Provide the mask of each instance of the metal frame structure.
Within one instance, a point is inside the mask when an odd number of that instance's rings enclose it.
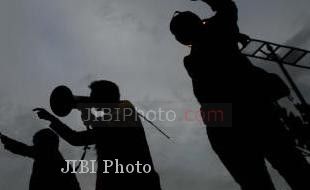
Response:
[[[241,52],[245,55],[249,57],[260,59],[268,61],[275,61],[274,57],[273,56],[271,51],[270,53],[270,47],[272,48],[274,52],[279,58],[280,59],[276,61],[278,62],[282,62],[280,63],[283,64],[303,69],[310,69],[310,55],[310,51],[294,47],[282,45],[274,43],[256,39],[250,39],[246,45],[241,48]],[[309,65],[301,64],[307,61],[309,61],[308,63]]]
[[[286,66],[293,67],[306,70],[310,70],[310,51],[294,47],[282,45],[274,43],[256,39],[249,39],[248,43],[243,46],[240,50],[243,54],[251,58],[259,59],[278,64],[278,65],[286,78],[289,84],[299,100],[300,104],[294,104],[294,105],[300,113],[303,120],[303,129],[309,129],[308,131],[310,132],[310,107],[303,95],[294,81],[286,67]],[[305,156],[310,156],[310,144],[304,145],[298,144],[297,147]],[[288,128],[296,128],[301,126],[288,126]],[[310,134],[309,135],[309,144],[310,142]],[[296,137],[297,141],[301,140]]]

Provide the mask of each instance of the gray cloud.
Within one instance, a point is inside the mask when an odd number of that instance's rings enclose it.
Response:
[[[43,106],[48,108],[48,98],[51,91],[56,85],[65,84],[71,87],[76,94],[88,94],[87,86],[91,81],[101,78],[112,80],[120,85],[124,99],[133,100],[139,107],[154,108],[161,106],[175,109],[180,116],[183,110],[188,108],[195,109],[199,107],[192,93],[191,82],[182,65],[182,60],[189,50],[176,43],[169,31],[169,22],[174,10],[192,10],[204,17],[212,15],[208,7],[199,2],[195,3],[185,0],[156,1],[152,0],[56,0],[52,1],[44,0],[6,0],[0,2],[0,62],[1,66],[0,83],[1,88],[0,95],[0,131],[30,144],[33,133],[47,125],[36,120],[31,112],[32,107]],[[159,123],[171,136],[175,137],[175,143],[168,142],[159,134],[145,123],[145,128],[156,166],[161,175],[164,189],[197,190],[207,189],[232,190],[238,190],[237,186],[217,158],[215,154],[211,149],[202,124],[181,121]],[[295,2],[275,0],[271,1],[237,0],[240,7],[240,22],[241,30],[251,35],[274,41],[284,42],[296,33],[294,19],[300,16],[302,10],[308,12],[309,2],[302,0]],[[17,157],[6,152],[1,147],[0,152],[0,189],[4,190],[15,189],[27,189],[28,180],[32,161]],[[61,150],[67,158],[78,158],[82,151],[62,142]],[[78,176],[85,190],[94,189],[95,176],[91,175]],[[64,121],[77,130],[83,129],[77,113],[75,112]],[[306,37],[306,32],[302,32],[293,42],[303,42],[302,38]],[[92,150],[88,158],[94,158],[96,154]],[[284,188],[283,183],[276,180],[280,187]]]

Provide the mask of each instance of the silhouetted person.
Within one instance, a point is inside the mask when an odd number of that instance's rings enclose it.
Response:
[[[103,80],[93,82],[90,86],[91,91],[90,96],[90,101],[92,104],[81,106],[83,107],[94,108],[98,111],[103,111],[105,114],[101,117],[96,117],[85,109],[81,108],[81,117],[85,125],[92,128],[89,130],[78,132],[71,129],[50,113],[43,109],[36,109],[40,118],[51,122],[50,127],[54,130],[64,139],[70,144],[75,146],[96,145],[98,165],[96,190],[109,190],[132,189],[143,190],[141,189],[157,190],[161,189],[158,175],[154,168],[151,155],[142,124],[137,114],[133,105],[128,101],[124,101],[120,100],[120,95],[118,86],[112,82]],[[109,173],[105,173],[105,165],[104,160],[113,160],[118,159],[120,164],[134,164],[138,161],[142,164],[149,164],[152,170],[148,173],[140,173],[136,172],[130,173],[116,173],[115,169],[109,168]]]
[[[283,126],[277,114],[277,107],[274,102],[290,94],[289,90],[285,83],[277,76],[254,66],[238,49],[238,42],[246,43],[248,37],[240,34],[237,23],[238,13],[235,3],[231,0],[203,0],[216,12],[215,16],[202,21],[198,16],[191,12],[177,12],[171,22],[170,29],[180,43],[191,47],[191,53],[184,58],[184,65],[192,80],[194,93],[201,106],[202,115],[210,110],[209,105],[224,103],[234,103],[233,110],[233,126],[229,127],[218,126],[206,119],[204,121],[207,126],[207,132],[212,147],[225,166],[243,190],[275,190],[265,164],[265,158],[273,165],[286,180],[294,190],[300,190],[309,189],[309,164],[296,148],[294,142]]]
[[[64,159],[58,149],[59,145],[59,138],[52,130],[48,129],[43,129],[36,133],[33,138],[33,146],[29,146],[5,136],[1,134],[1,140],[4,145],[5,149],[6,149],[15,154],[16,154],[34,159],[33,169],[30,181],[29,190],[61,190],[59,189],[68,190],[80,190],[80,187],[75,175],[70,173],[65,174],[61,172],[61,168],[63,168],[67,165]]]

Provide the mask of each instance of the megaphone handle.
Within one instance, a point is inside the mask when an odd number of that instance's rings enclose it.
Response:
[[[84,160],[86,156],[87,152],[87,150],[89,150],[90,149],[88,145],[84,146],[84,151],[82,155],[80,160]],[[81,166],[81,162],[76,166],[75,170],[77,171],[80,167]],[[86,129],[88,130],[92,129],[90,127],[90,125],[85,125]]]
[[[92,128],[90,126],[92,125],[85,125],[86,129],[89,130]]]
[[[82,155],[80,160],[84,160],[86,156],[87,152],[87,150],[91,149],[88,147],[90,146],[85,146],[84,149],[84,151]],[[75,169],[76,171],[79,170],[79,169],[81,165],[81,161],[76,167]]]

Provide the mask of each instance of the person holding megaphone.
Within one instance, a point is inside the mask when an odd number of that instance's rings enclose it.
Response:
[[[97,172],[96,190],[109,190],[132,189],[143,190],[141,189],[157,190],[161,190],[159,177],[154,168],[151,155],[142,124],[137,114],[133,105],[128,101],[124,101],[120,100],[120,94],[118,86],[114,82],[103,80],[93,82],[89,87],[91,92],[89,97],[81,97],[73,96],[70,90],[64,86],[56,88],[51,97],[51,106],[54,113],[60,116],[64,116],[68,114],[72,108],[77,108],[81,113],[81,118],[88,129],[84,131],[74,131],[69,127],[64,124],[56,117],[41,107],[34,109],[40,119],[46,120],[50,122],[50,127],[64,139],[73,146],[83,146],[96,145],[98,167]],[[148,166],[149,170],[145,172],[129,171],[127,167],[138,163],[144,166]],[[112,164],[116,164],[121,168],[112,167]],[[98,117],[99,112],[103,113]]]

